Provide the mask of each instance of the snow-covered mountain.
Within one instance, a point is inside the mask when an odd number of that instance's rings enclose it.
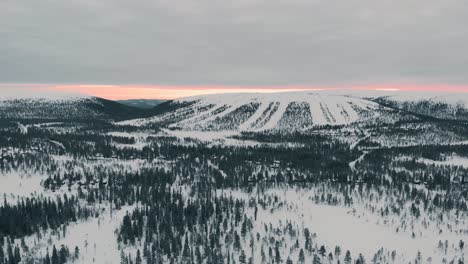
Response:
[[[125,121],[121,124],[143,125],[155,124],[183,130],[212,131],[297,131],[319,126],[332,125],[345,125],[369,122],[393,122],[402,117],[395,110],[388,108],[370,100],[334,92],[318,91],[299,91],[301,92],[220,94],[190,97],[164,103],[155,108],[155,117]]]
[[[430,92],[400,92],[377,97],[375,101],[380,103],[386,105],[401,109],[415,113],[446,119],[468,120],[468,93],[452,93]]]
[[[185,131],[225,131],[246,132],[271,131],[288,132],[301,131],[320,126],[338,126],[358,124],[373,124],[392,123],[400,120],[417,119],[417,114],[446,119],[468,120],[468,93],[434,93],[382,91],[325,90],[323,91],[309,91],[270,93],[232,93],[197,96],[164,102],[152,109],[141,109],[105,99],[83,95],[58,93],[50,94],[35,93],[18,95],[6,93],[0,94],[0,119],[14,120],[19,119],[68,120],[88,120],[92,119],[127,120],[120,123],[140,126],[155,125]]]
[[[411,112],[417,114],[429,116],[437,118],[445,119],[468,120],[468,92],[418,91],[384,90],[334,90],[330,91],[323,91],[323,93],[332,94],[352,96],[353,97],[367,99],[392,108],[395,108]]]
[[[120,120],[137,117],[142,112],[138,109],[100,98],[82,95],[55,94],[49,95],[34,94],[30,95],[23,94],[14,96],[13,94],[0,96],[0,119],[13,120],[35,119],[46,120],[80,120],[107,119]]]

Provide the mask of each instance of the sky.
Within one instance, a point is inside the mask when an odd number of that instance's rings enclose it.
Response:
[[[468,53],[466,47],[468,40],[468,3],[462,0],[236,0],[229,1],[209,0],[132,0],[77,0],[73,1],[53,0],[32,1],[26,0],[0,0],[0,89],[19,89],[24,86],[40,89],[54,89],[76,91],[115,99],[148,97],[167,99],[190,95],[223,91],[261,91],[328,88],[364,88],[377,89],[386,88],[426,90],[468,90]]]

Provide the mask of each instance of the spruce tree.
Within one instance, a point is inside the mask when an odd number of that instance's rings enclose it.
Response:
[[[62,245],[60,249],[58,255],[59,253],[59,263],[62,264],[66,263],[68,259],[69,255],[69,249]]]
[[[240,237],[237,232],[236,230],[234,233],[234,248],[237,252],[238,251],[241,249],[241,244]]]
[[[47,248],[47,251],[46,256],[44,260],[44,264],[51,264],[51,259],[50,258],[49,251]]]
[[[322,245],[319,250],[319,254],[323,257],[326,256],[326,250],[325,246]]]
[[[318,255],[314,254],[313,260],[313,264],[321,264],[322,263],[320,257]]]
[[[140,251],[138,248],[135,262],[135,264],[142,264],[142,260]]]
[[[334,254],[335,252],[335,257],[338,258],[339,258],[339,257],[341,254],[341,248],[338,246],[335,247],[335,251]]]
[[[7,239],[7,254],[8,260],[10,264],[14,264],[14,255],[11,243],[11,240],[9,239]]]
[[[16,263],[20,263],[21,261],[21,257],[20,250],[18,246],[15,246],[14,253],[14,262]]]
[[[298,260],[300,264],[303,264],[305,261],[305,254],[303,249],[301,247],[299,254]]]
[[[0,264],[4,264],[4,253],[3,248],[0,244]]]
[[[350,264],[352,261],[351,254],[349,250],[348,250],[345,255],[345,256],[344,260],[345,264]]]
[[[241,253],[239,257],[239,263],[244,264],[246,264],[246,256],[244,250],[241,250]]]
[[[189,259],[190,257],[190,251],[191,253],[189,245],[188,235],[186,235],[185,238],[184,246],[183,250],[183,254],[182,255],[184,259]]]
[[[280,252],[279,247],[279,242],[276,242],[275,249],[275,262],[277,263],[281,263],[281,261],[282,261]]]
[[[80,252],[78,246],[76,246],[74,252],[74,258],[76,259],[80,258],[79,257]]]
[[[25,241],[23,237],[21,240],[21,248],[23,251],[24,252],[28,252],[29,250],[28,246],[27,246]]]
[[[120,259],[120,264],[127,264],[127,260],[123,250],[121,250]]]
[[[58,253],[55,246],[54,244],[52,252],[51,264],[60,264],[59,259]]]

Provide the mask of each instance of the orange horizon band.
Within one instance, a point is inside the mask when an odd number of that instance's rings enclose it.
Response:
[[[15,89],[24,88],[40,91],[62,91],[81,93],[113,100],[136,99],[174,99],[184,97],[217,93],[263,93],[289,91],[312,90],[338,90],[342,89],[359,90],[376,90],[399,91],[422,91],[455,92],[468,92],[468,85],[404,85],[398,84],[350,86],[310,86],[302,85],[268,86],[216,86],[210,85],[204,86],[196,85],[192,86],[188,85],[184,86],[158,85],[125,85],[81,84],[19,84],[0,84],[0,89],[5,88]]]

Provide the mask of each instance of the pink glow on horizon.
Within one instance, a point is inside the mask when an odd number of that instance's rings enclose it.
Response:
[[[342,89],[361,90],[411,91],[463,92],[468,92],[468,85],[403,85],[399,84],[391,85],[373,85],[351,86],[265,86],[204,86],[178,86],[156,85],[116,85],[82,84],[0,84],[0,89],[16,89],[27,88],[37,92],[50,90],[55,91],[70,92],[86,94],[113,100],[126,99],[173,99],[190,96],[220,93],[240,93],[245,92],[264,93],[288,91],[315,90],[338,90]]]

